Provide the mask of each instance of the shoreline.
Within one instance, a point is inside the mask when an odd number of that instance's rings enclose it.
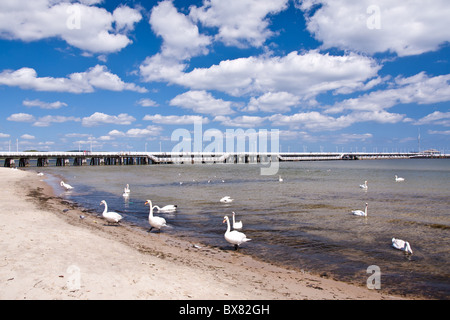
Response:
[[[148,233],[143,230],[124,223],[119,226],[108,226],[101,217],[55,195],[52,188],[33,171],[26,171],[0,168],[0,176],[8,187],[0,197],[3,208],[0,212],[0,284],[0,299],[127,299],[180,300],[358,300],[425,299],[421,297],[403,297],[343,282],[258,260],[242,253],[208,246],[195,247],[193,242],[162,233]]]

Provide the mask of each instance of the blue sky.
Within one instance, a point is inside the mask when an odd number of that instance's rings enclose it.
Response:
[[[194,130],[193,121],[201,121],[204,130],[217,129],[224,133],[228,130],[279,130],[281,151],[417,151],[419,130],[422,149],[433,148],[450,152],[450,29],[447,22],[450,10],[446,0],[423,1],[351,0],[244,0],[163,1],[35,0],[0,1],[0,151],[21,150],[63,151],[70,150],[119,151],[171,151],[178,141],[171,141],[171,135],[177,129]]]

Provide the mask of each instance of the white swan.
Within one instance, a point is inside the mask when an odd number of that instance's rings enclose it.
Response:
[[[400,182],[405,181],[405,179],[401,177],[398,177],[396,174],[395,176],[395,180],[396,182]]]
[[[149,204],[150,208],[149,213],[148,220],[151,227],[150,228],[148,231],[149,232],[154,228],[158,229],[159,231],[162,227],[166,227],[167,226],[165,218],[153,216],[153,211],[154,207],[152,206],[152,202],[151,200],[147,200],[145,203],[145,205]]]
[[[103,212],[102,215],[108,222],[119,223],[122,219],[123,217],[119,214],[115,212],[108,211],[108,207],[106,201],[104,200],[102,200],[100,204],[100,205],[104,205],[105,207]]]
[[[392,246],[397,249],[404,251],[410,254],[414,253],[413,252],[410,246],[409,242],[399,239],[392,238]]]
[[[278,181],[281,182],[283,182],[283,179],[280,175]]]
[[[233,201],[235,199],[233,199],[229,196],[225,196],[219,200],[221,201],[219,202],[225,203],[229,203]]]
[[[368,204],[367,202],[365,205],[365,211],[357,210],[352,211],[352,214],[358,216],[367,216],[367,212]]]
[[[242,221],[236,222],[235,219],[235,212],[232,212],[232,216],[233,228],[235,230],[241,230],[243,228],[243,224]]]
[[[129,196],[131,191],[129,187],[129,184],[126,184],[126,187],[124,189],[123,197],[127,197]]]
[[[223,223],[227,222],[227,229],[224,235],[226,241],[234,245],[235,250],[237,250],[239,246],[240,245],[245,242],[249,241],[252,239],[248,239],[244,233],[235,230],[231,231],[230,230],[230,224],[228,216],[225,216],[223,222]]]
[[[173,212],[177,210],[177,205],[167,205],[161,208],[158,206],[156,205],[152,208],[156,208],[159,212]]]
[[[368,185],[366,180],[363,185],[362,183],[359,187],[365,190],[368,190]]]
[[[66,189],[66,190],[70,190],[74,188],[72,186],[68,184],[63,181],[62,182],[61,180],[60,185]]]

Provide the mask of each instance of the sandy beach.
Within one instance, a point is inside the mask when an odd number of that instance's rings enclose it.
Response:
[[[6,187],[0,195],[0,299],[174,299],[239,300],[251,299],[262,300],[286,299],[290,300],[319,299],[401,299],[376,290],[370,290],[363,284],[355,286],[298,270],[281,267],[254,259],[240,252],[204,246],[171,237],[163,233],[149,233],[124,223],[119,226],[110,226],[96,213],[83,212],[80,208],[54,195],[51,189],[36,172],[0,168],[0,178]]]

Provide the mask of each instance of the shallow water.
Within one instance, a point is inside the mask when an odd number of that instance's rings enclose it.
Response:
[[[120,212],[128,223],[148,229],[148,207],[143,204],[150,198],[155,205],[177,204],[177,213],[154,213],[165,218],[170,226],[164,232],[225,249],[232,249],[223,237],[226,227],[222,222],[224,216],[236,211],[236,219],[244,222],[243,232],[253,240],[241,246],[242,252],[270,261],[298,268],[308,272],[325,274],[336,279],[364,285],[370,275],[366,271],[369,266],[378,265],[381,271],[381,290],[399,294],[416,294],[445,299],[450,298],[450,243],[449,239],[450,223],[450,159],[413,159],[407,160],[335,161],[280,163],[279,173],[284,181],[278,182],[278,176],[260,176],[260,166],[245,164],[120,166],[48,167],[41,170],[64,177],[75,189],[69,193],[60,189],[57,178],[49,179],[59,194],[101,214],[103,208],[98,204],[105,199],[110,210]],[[392,236],[409,241],[414,252],[411,257],[391,247]],[[352,216],[351,210],[363,209],[368,202],[368,217]],[[130,184],[131,193],[129,198],[122,197],[124,186]],[[229,204],[220,203],[219,199],[228,194],[234,201]],[[365,191],[358,186],[368,180],[369,189]],[[405,182],[394,182],[395,174],[405,178]]]

